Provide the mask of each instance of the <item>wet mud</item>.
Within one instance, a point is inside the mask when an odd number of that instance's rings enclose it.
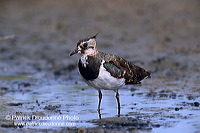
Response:
[[[82,1],[67,1],[63,0],[57,1],[37,0],[31,1],[21,0],[17,1],[5,0],[0,0],[0,7],[0,104],[0,132],[10,133],[27,132],[76,132],[80,133],[89,132],[131,132],[146,133],[151,132],[160,133],[177,132],[192,133],[196,133],[200,132],[200,44],[200,21],[199,10],[200,2],[197,0],[179,0],[171,1],[149,0],[141,1],[137,0],[97,1],[90,0]],[[79,39],[94,35],[94,34],[100,31],[97,40],[98,50],[108,53],[116,54],[126,59],[135,64],[143,67],[151,72],[152,78],[143,80],[142,84],[125,86],[119,90],[121,103],[121,117],[117,117],[117,105],[114,91],[102,91],[103,95],[101,108],[102,119],[98,118],[97,106],[98,102],[98,91],[85,84],[79,75],[77,68],[77,64],[78,56],[70,57],[69,54],[75,47]]]

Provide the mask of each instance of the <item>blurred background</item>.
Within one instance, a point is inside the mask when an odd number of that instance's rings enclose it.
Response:
[[[13,111],[19,110],[23,113],[28,111],[32,113],[39,112],[43,115],[49,115],[53,113],[48,110],[52,110],[58,113],[69,114],[74,113],[83,118],[88,119],[89,114],[92,120],[96,118],[96,111],[97,95],[96,91],[87,87],[78,74],[77,67],[77,63],[79,56],[70,57],[69,55],[75,48],[78,41],[83,38],[90,37],[100,32],[97,38],[97,46],[100,51],[118,55],[137,65],[141,66],[152,73],[152,78],[142,82],[142,86],[130,87],[125,87],[128,91],[122,90],[122,112],[125,116],[129,116],[133,117],[137,115],[141,118],[142,111],[148,115],[159,111],[167,114],[175,109],[170,108],[176,106],[176,111],[181,107],[186,113],[178,112],[178,115],[164,114],[148,116],[152,119],[156,118],[157,123],[166,125],[165,120],[169,118],[181,118],[175,121],[183,121],[187,118],[192,117],[189,113],[198,118],[191,106],[199,110],[200,84],[200,7],[200,0],[14,0],[0,0],[0,96],[1,113],[6,114]],[[106,93],[107,96],[102,107],[106,111],[108,107],[115,105],[114,93]],[[114,116],[115,107],[104,116]],[[158,98],[158,103],[145,103],[156,98]],[[152,110],[151,106],[162,107]],[[198,129],[199,120],[195,120]],[[162,122],[157,121],[162,117]],[[162,104],[164,98],[166,103]],[[80,111],[80,108],[87,111]],[[0,120],[4,121],[4,116]],[[146,110],[142,110],[149,106]],[[71,108],[73,110],[65,110]]]
[[[35,73],[39,70],[55,69],[55,67],[63,67],[77,62],[78,57],[68,57],[69,53],[75,48],[78,41],[83,38],[92,36],[99,31],[100,33],[97,39],[99,50],[105,52],[119,55],[133,62],[143,66],[153,72],[163,71],[170,76],[171,72],[175,69],[181,74],[180,68],[185,70],[183,72],[200,64],[198,63],[200,48],[200,21],[199,10],[200,2],[197,0],[172,0],[174,1],[146,0],[142,1],[138,0],[118,0],[114,1],[110,0],[106,1],[90,0],[61,0],[57,1],[45,0],[36,0],[32,1],[22,0],[17,1],[7,0],[1,0],[0,3],[0,53],[0,66],[2,70],[0,74],[4,74],[13,72],[13,74],[18,73]]]

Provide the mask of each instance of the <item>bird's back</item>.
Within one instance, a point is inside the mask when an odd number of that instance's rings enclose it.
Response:
[[[131,63],[120,57],[115,55],[101,53],[104,58],[105,61],[103,65],[108,72],[114,77],[119,78],[124,78],[125,80],[125,84],[139,84],[141,80],[145,79],[146,78],[150,78],[150,73],[144,69]]]

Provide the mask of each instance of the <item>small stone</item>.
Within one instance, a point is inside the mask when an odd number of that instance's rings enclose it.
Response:
[[[54,72],[55,77],[56,76],[60,76],[61,75],[61,71],[57,70],[55,71]]]
[[[176,95],[177,96],[175,93],[171,93],[170,96],[170,98],[175,99],[176,99]]]
[[[186,99],[190,100],[194,100],[196,98],[194,96],[190,95],[186,97],[188,98]]]
[[[2,87],[1,86],[0,91],[8,91],[8,88],[6,87]]]
[[[152,126],[156,127],[160,127],[162,125],[158,124],[156,124]]]
[[[8,106],[18,106],[22,105],[22,103],[8,103]]]
[[[58,108],[58,106],[57,106],[47,105],[49,106],[45,106],[44,109],[50,110],[54,110]]]
[[[199,102],[194,102],[194,106],[197,107],[199,107]]]
[[[29,83],[24,83],[24,87],[30,87],[32,85]]]
[[[160,97],[168,97],[168,94],[160,93],[162,94],[159,94]]]
[[[176,107],[175,110],[175,111],[179,111],[180,109]]]

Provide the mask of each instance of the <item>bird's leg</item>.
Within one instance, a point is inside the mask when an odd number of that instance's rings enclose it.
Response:
[[[101,90],[98,90],[99,94],[99,101],[98,106],[98,110],[97,110],[99,115],[99,119],[101,119],[100,107],[102,98],[102,95]]]
[[[118,90],[115,90],[116,94],[116,96],[118,107],[118,117],[120,117],[120,103]]]

